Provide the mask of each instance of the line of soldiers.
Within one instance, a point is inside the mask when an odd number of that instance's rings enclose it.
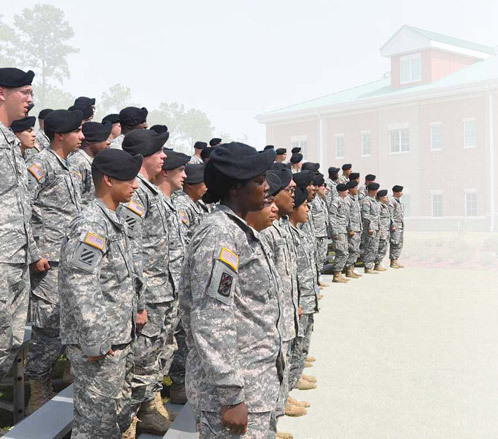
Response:
[[[81,96],[69,110],[42,110],[39,115],[40,131],[34,135],[35,118],[26,115],[33,103],[32,84],[34,73],[10,68],[0,69],[0,147],[2,174],[0,186],[8,205],[0,222],[1,272],[5,292],[0,303],[0,376],[6,376],[22,340],[29,307],[32,335],[26,368],[32,392],[27,411],[34,411],[53,396],[51,377],[55,363],[63,351],[71,362],[75,406],[72,438],[135,438],[137,429],[162,436],[175,418],[165,408],[161,399],[163,376],[170,375],[173,401],[190,402],[198,418],[200,437],[284,438],[292,435],[276,431],[279,416],[304,416],[309,403],[288,397],[291,389],[309,390],[317,387],[315,378],[302,373],[315,359],[309,355],[314,318],[320,297],[320,275],[326,258],[328,234],[333,237],[338,273],[342,263],[355,264],[343,235],[349,233],[350,213],[343,233],[344,200],[348,191],[355,204],[355,183],[345,190],[332,170],[326,183],[316,163],[304,163],[291,171],[281,150],[270,148],[261,151],[237,142],[224,144],[219,138],[196,143],[193,157],[166,148],[169,132],[164,124],[147,128],[147,109],[130,106],[97,122],[92,121],[96,100]],[[369,183],[363,217],[365,265],[371,263],[370,249],[378,241],[375,190]],[[391,238],[391,254],[397,262],[402,243],[401,187],[391,218],[401,219],[396,257]]]

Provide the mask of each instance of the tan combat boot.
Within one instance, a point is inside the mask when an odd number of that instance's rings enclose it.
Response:
[[[308,408],[312,405],[309,402],[305,401],[299,401],[289,396],[287,400],[287,404],[290,404],[295,405],[301,407]]]
[[[347,283],[347,280],[346,280],[342,277],[340,272],[335,272],[333,276],[333,278],[332,282],[335,283]]]
[[[346,276],[347,278],[351,278],[355,279],[359,277],[354,271],[354,267],[352,266],[346,268]]]
[[[132,422],[128,428],[122,435],[122,439],[136,439],[136,434],[138,418],[135,415],[132,421]]]
[[[396,269],[400,268],[399,267],[397,263],[397,260],[393,259],[391,259],[391,262],[390,267]]]
[[[306,359],[307,362],[315,362],[316,360],[316,358],[312,356],[308,355]]]
[[[313,363],[307,362],[305,362],[305,366],[303,367],[308,368],[309,368],[313,367]]]
[[[405,268],[403,265],[399,264],[398,260],[396,258],[396,263],[399,269],[400,268]]]
[[[166,408],[163,403],[160,391],[156,393],[154,400],[158,410],[161,414],[169,419],[169,420],[173,422],[176,418],[177,414],[173,413]]]
[[[377,272],[372,269],[365,268],[364,273],[367,274],[378,274],[378,272]]]
[[[139,422],[140,422],[138,428],[140,432],[148,433],[153,435],[162,436],[166,433],[173,423],[165,416],[160,413],[156,405],[155,399],[142,404],[138,414]]]
[[[312,383],[317,383],[317,381],[316,377],[308,375],[303,374],[302,373],[301,378]]]
[[[301,390],[309,390],[317,388],[317,385],[308,381],[304,380],[301,378],[300,378],[296,386],[296,389]]]
[[[276,437],[278,439],[292,439],[294,438],[292,434],[290,433],[282,432],[278,432],[277,430]]]
[[[375,264],[374,269],[376,271],[382,272],[383,271],[388,271],[383,267],[380,265],[382,264]]]
[[[35,380],[30,380],[30,397],[26,413],[28,416],[34,412],[54,397],[55,393],[52,388],[52,384],[49,375],[41,379]]]
[[[340,275],[341,279],[345,281],[346,283],[350,281],[350,279],[346,278],[343,273],[344,272],[340,272]]]
[[[285,409],[285,415],[291,417],[298,417],[303,416],[307,414],[307,412],[306,408],[290,404],[286,404]]]

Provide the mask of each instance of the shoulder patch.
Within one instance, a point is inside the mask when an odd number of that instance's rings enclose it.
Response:
[[[231,267],[237,272],[239,262],[239,258],[235,253],[228,249],[224,247],[223,246],[219,259]]]
[[[85,235],[84,243],[85,243],[98,249],[102,251],[104,249],[106,241],[105,238],[102,237],[91,232],[87,232],[86,237]]]
[[[232,284],[234,279],[232,278],[234,277],[229,274],[224,272],[221,277],[220,280],[218,287],[218,293],[222,295],[222,296],[229,297],[230,295]]]
[[[28,171],[35,177],[37,181],[40,181],[45,175],[45,174],[41,168],[35,163],[28,168]]]
[[[138,203],[137,203],[132,200],[128,203],[126,205],[127,208],[137,214],[142,217],[144,214],[145,209],[143,208],[145,207]]]
[[[41,152],[43,149],[44,148],[37,143],[36,144],[35,142],[34,147],[38,152]]]
[[[181,220],[183,224],[188,225],[189,223],[189,219],[187,215],[183,210],[179,210],[178,212],[180,219]]]

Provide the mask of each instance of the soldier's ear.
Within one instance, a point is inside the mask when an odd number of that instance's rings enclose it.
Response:
[[[112,177],[106,176],[108,175],[103,175],[103,179],[102,180],[103,182],[106,186],[111,187],[113,186],[113,181]]]
[[[0,102],[1,102],[5,101],[6,97],[6,95],[7,89],[5,87],[1,87],[0,85]]]

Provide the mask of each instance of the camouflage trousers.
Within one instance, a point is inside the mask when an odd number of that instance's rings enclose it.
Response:
[[[63,348],[60,337],[60,309],[58,301],[58,266],[52,266],[51,269],[43,273],[32,274],[31,281],[32,293],[30,297],[30,316],[33,323],[32,332],[27,358],[26,371],[30,379],[40,379],[47,375],[52,373],[54,367],[57,360],[63,352]]]
[[[317,239],[316,237],[317,245],[317,259],[318,273],[321,273],[321,269],[322,270],[327,258],[328,250],[328,241],[327,237],[318,237]]]
[[[378,252],[379,242],[379,231],[375,229],[373,235],[369,235],[368,232],[364,232],[363,237],[364,246],[363,248],[364,252],[363,257],[364,265],[366,269],[373,269],[374,267],[376,257]]]
[[[148,304],[146,306],[148,316],[148,320],[146,325],[139,331],[137,331],[136,339],[132,342],[132,347],[135,366],[132,381],[132,403],[137,412],[141,403],[152,400],[157,392],[162,389],[162,382],[166,367],[169,367],[175,349],[168,350],[168,341],[172,338],[172,327],[176,312],[176,301]]]
[[[399,228],[391,232],[390,237],[390,259],[399,259],[403,245],[404,230]]]
[[[90,362],[87,357],[77,345],[67,345],[67,355],[71,363],[74,376],[74,390],[73,394],[74,406],[74,417],[71,439],[121,439],[121,435],[130,425],[132,418],[130,402],[131,398],[131,379],[133,371],[133,354],[130,344],[126,345],[113,346],[114,356],[108,356],[103,359]]]
[[[333,244],[335,255],[333,266],[333,272],[339,272],[343,270],[346,264],[349,255],[347,235],[342,233],[337,235],[337,239],[333,239]]]
[[[348,258],[346,263],[346,267],[354,266],[360,255],[361,232],[355,232],[354,236],[348,236],[348,247],[349,253]]]
[[[23,342],[24,334],[24,328],[26,323],[29,298],[29,273],[27,264],[12,264],[2,263],[0,266],[0,281],[3,289],[0,295],[0,379],[9,374],[18,351]]]
[[[299,326],[299,334],[293,341],[291,347],[291,355],[289,375],[288,391],[291,391],[297,384],[303,372],[307,357],[309,353],[312,331],[313,333],[314,314],[304,314],[300,317]]]
[[[199,439],[267,439],[269,430],[270,418],[271,412],[253,413],[248,413],[248,419],[247,432],[241,435],[237,434],[233,434],[225,427],[221,425],[221,408],[219,412],[210,412],[202,411],[201,414]]]
[[[379,243],[377,255],[375,261],[376,264],[380,264],[384,258],[386,256],[389,245],[389,241],[388,234],[386,237],[382,236],[383,237],[379,239]]]
[[[183,385],[185,384],[185,366],[186,360],[188,353],[188,349],[186,343],[186,335],[180,320],[175,331],[174,335],[178,349],[174,354],[170,369],[169,370],[169,376],[174,384]]]

